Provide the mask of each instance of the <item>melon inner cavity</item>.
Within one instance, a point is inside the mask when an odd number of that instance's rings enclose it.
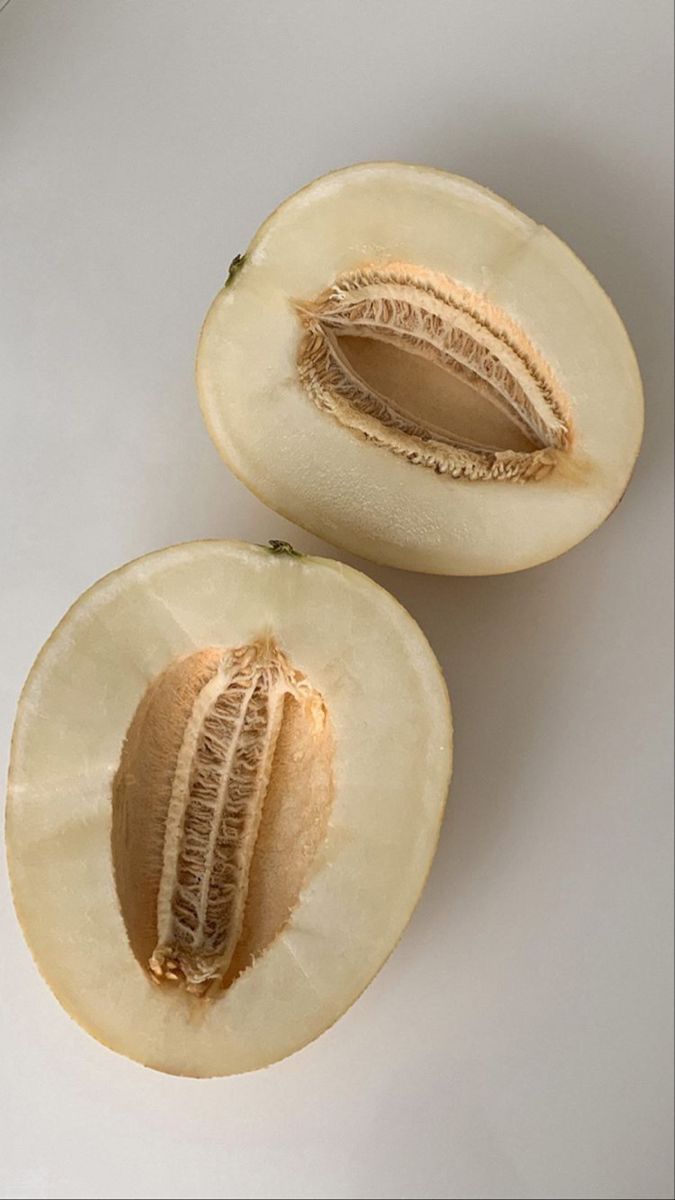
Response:
[[[286,924],[326,830],[332,795],[332,734],[324,700],[302,673],[294,668],[272,638],[268,637],[235,649],[211,647],[176,661],[150,685],[136,712],[126,738],[113,787],[112,851],[117,893],[129,941],[136,958],[157,983],[181,986],[198,995],[220,991],[267,948]]]
[[[567,400],[546,362],[515,323],[484,297],[474,294],[441,274],[401,264],[365,267],[346,273],[315,300],[296,305],[305,330],[298,356],[298,371],[305,390],[315,404],[357,434],[442,475],[471,480],[538,480],[551,473],[571,444],[572,432]]]

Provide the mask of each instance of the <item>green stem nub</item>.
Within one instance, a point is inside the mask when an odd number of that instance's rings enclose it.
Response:
[[[230,263],[228,270],[228,274],[225,286],[226,287],[230,285],[243,266],[245,261],[245,255],[241,254],[237,254]]]
[[[302,557],[301,553],[295,550],[289,542],[275,539],[270,539],[268,544],[270,549],[273,554],[284,554],[297,557]]]

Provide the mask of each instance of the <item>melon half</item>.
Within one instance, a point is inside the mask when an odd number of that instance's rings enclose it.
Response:
[[[433,573],[477,575],[516,571],[556,557],[598,528],[616,506],[629,482],[643,432],[643,399],[638,367],[626,332],[611,302],[585,266],[555,235],[476,183],[430,168],[388,162],[346,168],[315,181],[277,208],[232,266],[229,279],[207,314],[198,349],[197,380],[202,410],[214,442],[231,470],[274,510],[338,546],[388,565]]]
[[[96,584],[77,601],[41,651],[22,693],[13,737],[7,816],[7,843],[13,896],[19,918],[38,967],[61,1004],[85,1029],[111,1048],[158,1070],[189,1076],[225,1075],[265,1066],[295,1051],[335,1022],[365,988],[399,939],[421,892],[434,854],[450,775],[451,729],[447,692],[437,661],[416,623],[388,593],[363,575],[335,561],[299,556],[283,543],[264,548],[233,542],[197,542],[161,551],[127,565]]]

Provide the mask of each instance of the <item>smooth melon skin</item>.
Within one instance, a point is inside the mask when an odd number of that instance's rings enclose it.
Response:
[[[264,1067],[304,1046],[336,1021],[365,988],[397,942],[417,902],[433,858],[450,775],[452,737],[447,691],[437,662],[421,630],[394,598],[360,573],[335,561],[284,554],[237,542],[197,542],[157,552],[125,566],[97,583],[75,603],[38,656],[21,695],[12,742],[6,832],[12,891],[18,917],[39,970],[66,1011],[93,1036],[116,1051],[162,1072],[199,1077],[225,1075]],[[296,907],[270,946],[214,1000],[168,985],[154,985],[130,947],[116,889],[111,851],[112,789],[127,732],[151,683],[176,662],[209,646],[237,647],[270,636],[324,699],[334,738],[333,789],[326,834],[307,871]]]
[[[207,314],[197,354],[197,388],[208,430],[226,464],[263,502],[292,521],[340,547],[380,563],[430,573],[468,575],[498,574],[527,568],[562,554],[593,532],[615,508],[629,482],[643,433],[643,395],[635,354],[617,312],[593,276],[568,247],[554,235],[478,184],[431,168],[394,163],[372,163],[347,168],[318,179],[283,203],[263,224]],[[452,478],[413,462],[343,424],[311,401],[298,369],[304,331],[299,310],[356,269],[400,262],[450,281],[513,324],[557,383],[570,422],[571,442],[547,477],[527,482]],[[410,380],[398,363],[387,371],[386,350],[379,346],[376,380],[394,379],[415,414],[430,409],[426,389],[439,383],[420,374],[420,360],[408,353]],[[469,428],[489,444],[493,432],[482,403],[468,414]],[[448,425],[456,419],[451,400]]]

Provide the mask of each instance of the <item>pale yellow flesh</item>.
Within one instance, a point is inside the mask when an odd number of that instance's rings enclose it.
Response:
[[[209,429],[226,462],[269,506],[334,543],[375,560],[410,569],[449,574],[491,574],[526,568],[564,552],[597,528],[617,504],[628,483],[642,437],[643,397],[634,352],[615,309],[591,274],[557,237],[475,183],[431,169],[394,164],[368,164],[327,175],[284,203],[261,228],[246,253],[244,264],[213,303],[202,332],[196,368],[200,400]],[[371,262],[381,266],[396,261],[439,274],[476,294],[518,326],[554,376],[568,404],[573,435],[571,447],[548,477],[523,483],[453,479],[412,463],[346,428],[310,401],[296,367],[304,330],[296,306],[322,294],[343,274]],[[512,449],[525,449],[500,418],[487,415],[486,406],[450,380],[446,386],[380,346],[377,351],[350,346],[364,374],[418,415]]]
[[[7,815],[7,838],[13,894],[20,921],[39,968],[61,1003],[81,1025],[112,1048],[161,1071],[198,1076],[220,1075],[262,1067],[298,1049],[331,1025],[362,991],[396,943],[420,894],[433,855],[449,779],[451,735],[447,694],[436,660],[418,627],[393,598],[359,573],[329,560],[276,556],[261,548],[217,542],[174,547],[131,564],[96,584],[71,610],[39,656],[22,695],[14,734]],[[310,865],[291,919],[260,957],[214,1002],[153,984],[130,949],[114,883],[110,848],[112,784],[125,734],[147,686],[173,661],[204,647],[244,645],[270,633],[325,699],[335,737],[334,792],[326,835]],[[274,797],[263,857],[277,854],[284,838],[297,836],[297,805],[284,819],[279,796]],[[256,929],[278,918],[262,904]]]

